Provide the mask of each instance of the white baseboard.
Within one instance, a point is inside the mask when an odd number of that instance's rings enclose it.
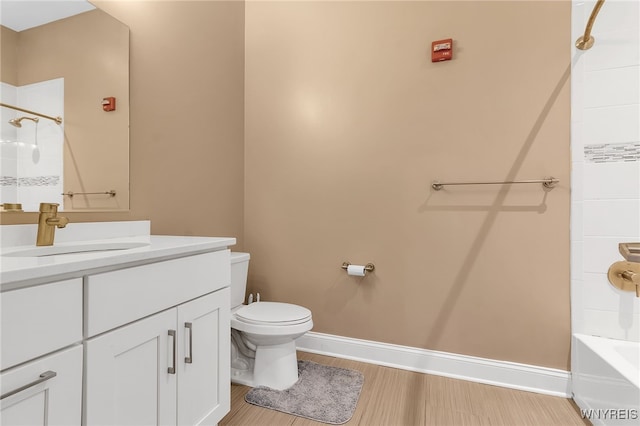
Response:
[[[567,398],[571,397],[571,387],[570,372],[551,368],[516,363],[416,348],[313,332],[309,332],[296,340],[297,349],[303,351],[407,370],[504,387]]]

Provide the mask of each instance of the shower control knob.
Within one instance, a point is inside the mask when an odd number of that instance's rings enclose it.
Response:
[[[620,261],[612,264],[608,272],[608,279],[613,286],[621,290],[626,291],[635,292],[637,297],[640,297],[640,263],[624,261]]]

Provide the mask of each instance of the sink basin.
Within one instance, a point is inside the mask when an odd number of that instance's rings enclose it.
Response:
[[[86,241],[88,242],[67,243],[63,243],[59,245],[34,247],[21,247],[13,249],[8,249],[1,255],[8,257],[40,257],[58,255],[108,251],[119,250],[124,250],[148,246],[149,242],[133,241]]]

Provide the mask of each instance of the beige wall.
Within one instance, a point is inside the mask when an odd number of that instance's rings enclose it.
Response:
[[[565,369],[569,362],[569,65],[570,2],[248,2],[246,7],[245,122],[245,247],[251,253],[250,288],[268,299],[298,303],[313,310],[314,331],[417,347]],[[561,180],[559,187],[545,192],[540,185],[453,187],[435,193],[429,186],[434,179],[448,181],[534,179],[552,175]],[[433,64],[429,60],[430,42],[449,37],[454,38],[454,61]],[[376,264],[376,272],[364,278],[348,277],[339,266],[345,261]]]
[[[64,213],[73,221],[96,221],[150,219],[154,234],[229,236],[239,238],[237,248],[242,248],[243,224],[243,80],[244,56],[244,4],[238,1],[228,2],[179,1],[163,2],[138,1],[116,2],[106,0],[92,2],[130,27],[130,81],[131,85],[130,166],[130,210],[126,212],[98,213]],[[0,216],[3,224],[37,222],[37,214],[4,214]]]
[[[94,10],[26,30],[18,32],[18,86],[64,77],[64,192],[97,192],[116,190],[116,196],[112,197],[99,195],[64,197],[64,211],[79,210],[129,210],[129,77],[129,32],[127,27],[101,10]],[[106,96],[116,97],[116,111],[103,112],[101,101]]]
[[[74,220],[120,220],[150,218],[154,233],[239,236],[238,248],[251,252],[250,287],[265,298],[298,303],[313,309],[314,331],[565,369],[569,360],[569,58],[570,4],[566,2],[324,2],[249,2],[234,2],[100,2],[96,2],[131,28],[131,212],[69,215]],[[429,187],[431,180],[470,180],[531,179],[553,174],[562,183],[547,193],[537,185],[506,187],[454,187],[435,193]],[[428,58],[431,41],[453,36],[456,48],[454,61],[432,65]],[[346,276],[339,265],[346,260],[356,263],[375,262],[376,272],[363,279]],[[33,222],[35,215],[19,215]]]
[[[15,86],[18,84],[17,79],[17,41],[18,33],[10,29],[0,25],[0,41],[1,45],[0,56],[0,80],[4,82]]]

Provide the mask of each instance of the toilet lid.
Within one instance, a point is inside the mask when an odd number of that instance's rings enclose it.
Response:
[[[238,310],[235,314],[236,318],[247,323],[259,324],[282,325],[290,325],[302,323],[308,321],[311,317],[311,311],[304,307],[292,304],[277,302],[257,302],[248,305]]]

